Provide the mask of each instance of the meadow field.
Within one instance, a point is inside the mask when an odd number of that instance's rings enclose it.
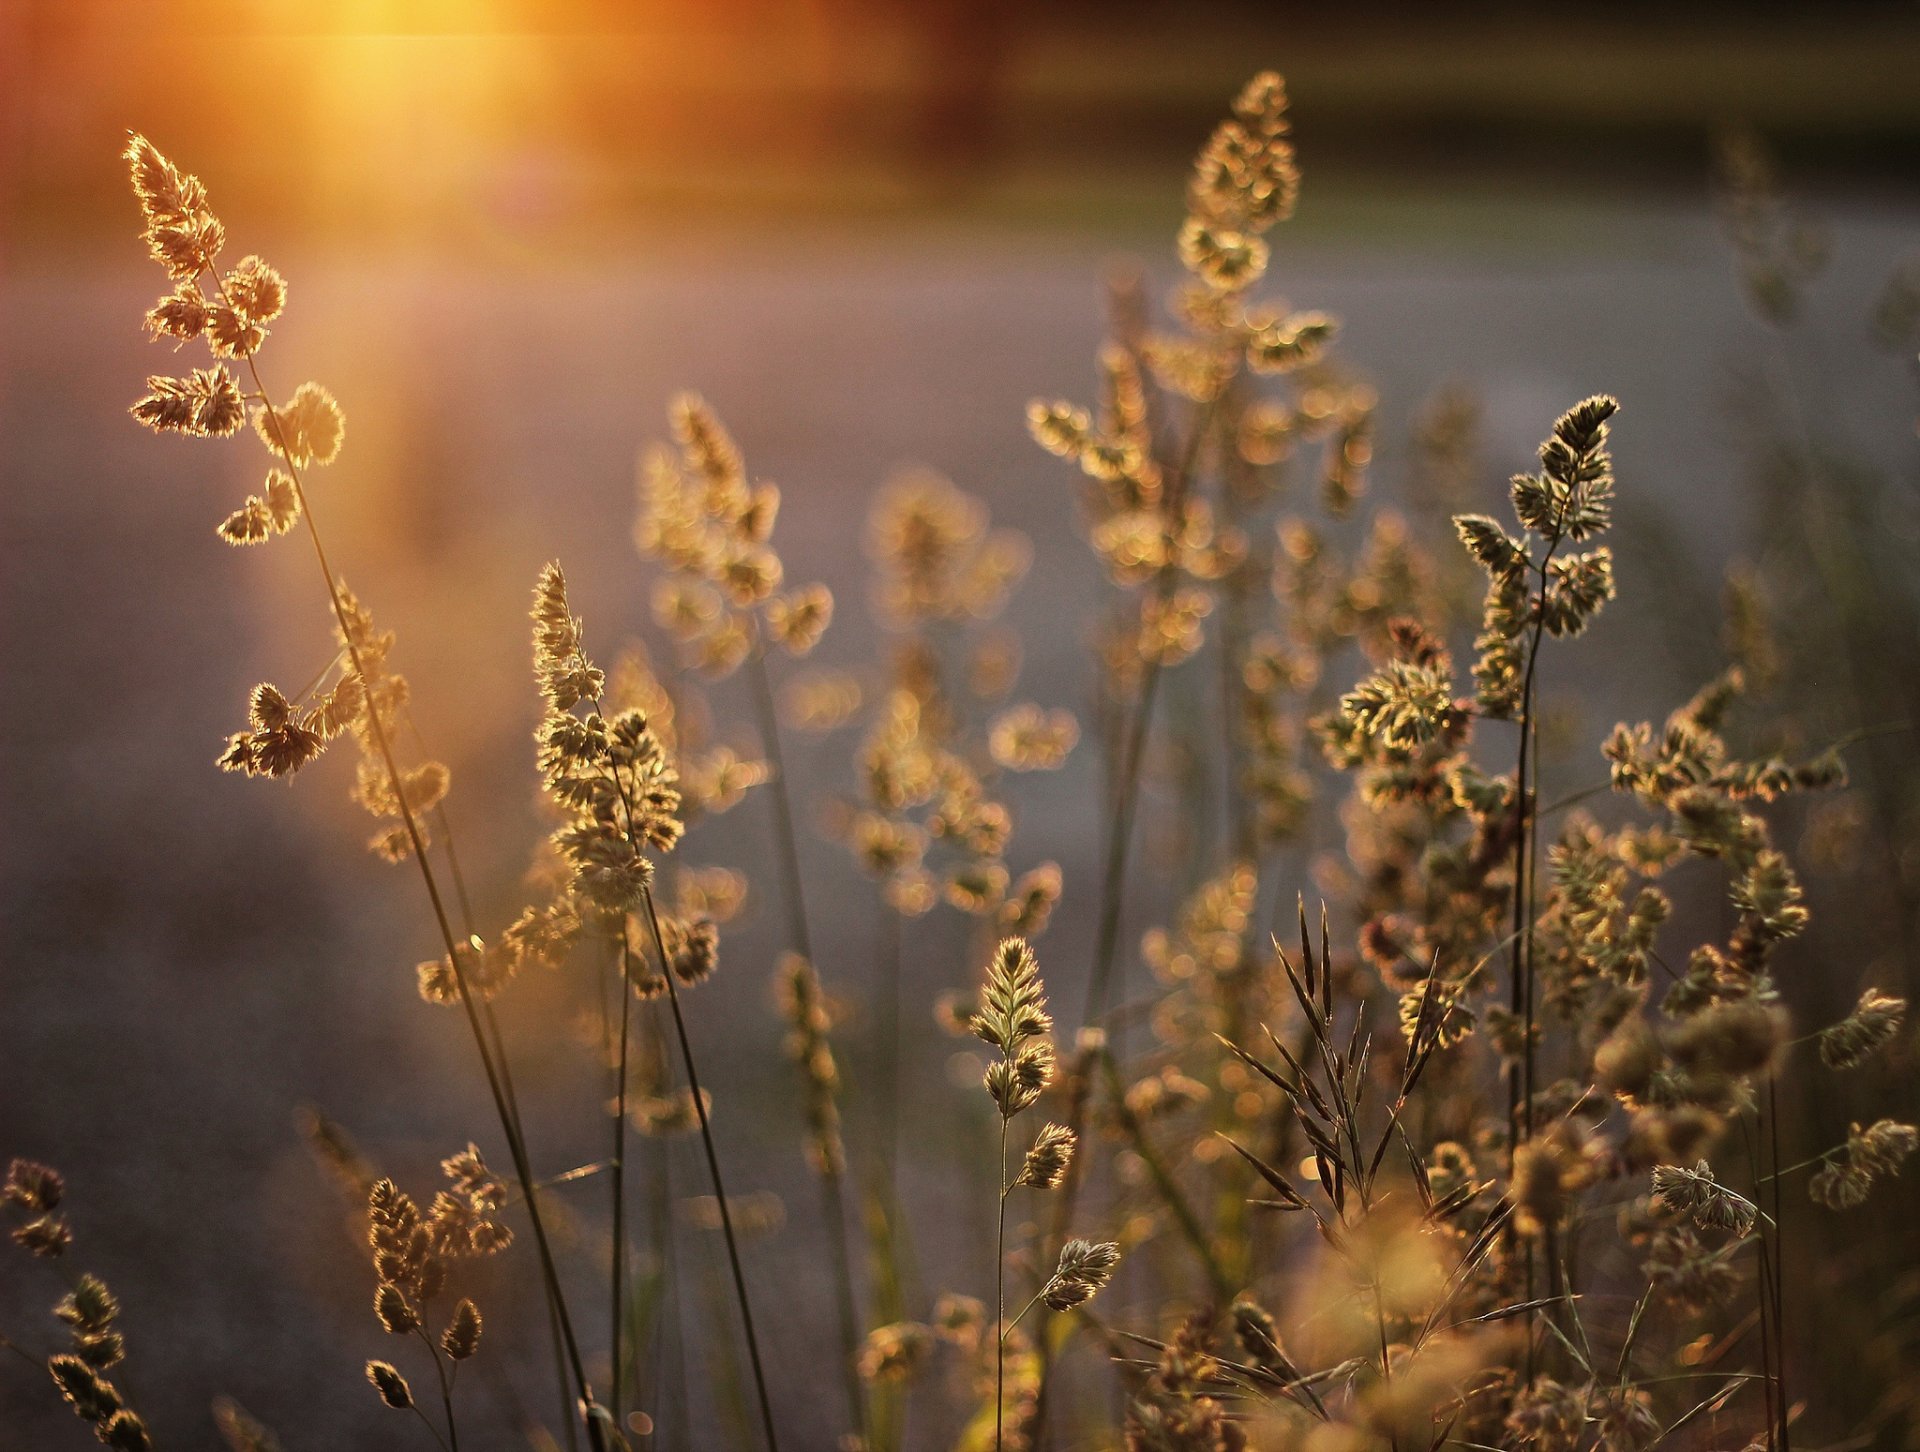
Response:
[[[118,117],[96,155],[50,167],[89,128],[18,129],[0,292],[5,957],[0,979],[0,1149],[13,1239],[0,1280],[0,1448],[278,1446],[1292,1449],[1895,1448],[1920,1445],[1915,1053],[1920,603],[1920,198],[1905,167],[1914,126],[1869,64],[1854,110],[1802,97],[1756,119],[1643,100],[1651,134],[1583,174],[1586,140],[1632,128],[1598,105],[1552,107],[1527,145],[1478,114],[1469,167],[1435,176],[1423,121],[1392,162],[1393,107],[1309,37],[1309,85],[1287,92],[1288,47],[1249,22],[1258,49],[1124,50],[1125,142],[1010,122],[1012,159],[961,158],[918,187],[912,158],[766,165],[655,156],[491,135],[413,188],[381,127],[275,167],[196,112]],[[1832,27],[1840,59],[1916,53],[1877,14]],[[1019,91],[1048,119],[1111,102],[1063,80]],[[1706,84],[1732,105],[1772,63],[1757,42]],[[1620,47],[1601,70],[1670,98],[1683,84]],[[472,117],[457,108],[421,134],[426,157]],[[1315,85],[1340,139],[1315,152]]]

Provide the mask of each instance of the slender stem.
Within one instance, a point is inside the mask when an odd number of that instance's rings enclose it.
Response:
[[[1781,1452],[1790,1452],[1790,1426],[1786,1413],[1788,1402],[1786,1379],[1786,1321],[1784,1315],[1785,1256],[1777,1256],[1771,1286],[1771,1305],[1774,1328],[1774,1347],[1779,1385],[1778,1408],[1778,1430]],[[1780,1157],[1779,1116],[1776,1088],[1777,1071],[1769,1070],[1767,1088],[1768,1099],[1767,1116],[1770,1164],[1777,1167]],[[1780,1218],[1784,1210],[1778,1174],[1770,1176],[1770,1189],[1773,1206],[1774,1235],[1777,1243],[1785,1244]]]
[[[662,1409],[656,1420],[656,1445],[671,1448],[688,1444],[685,1422],[687,1401],[679,1255],[673,1224],[673,1156],[668,1141],[655,1138],[649,1142],[653,1169],[649,1207],[651,1232],[660,1262],[661,1291],[656,1300],[655,1342],[656,1398]],[[649,1014],[642,1022],[655,1062],[659,1063],[666,1091],[671,1092],[673,1074],[659,1014]]]
[[[748,669],[762,743],[772,769],[772,791],[776,820],[776,842],[791,947],[817,969],[812,949],[793,807],[774,696],[767,667],[764,636],[757,615],[751,617],[752,641]],[[827,1220],[834,1268],[841,1369],[851,1422],[856,1432],[866,1431],[865,1400],[857,1367],[860,1340],[859,1319],[853,1281],[842,1172],[831,1163],[820,1171],[824,1215]]]
[[[1534,693],[1545,622],[1548,567],[1559,544],[1562,531],[1557,519],[1545,555],[1537,567],[1540,579],[1522,689],[1516,779],[1516,833],[1514,862],[1512,976],[1509,1007],[1522,1019],[1521,1061],[1517,1073],[1509,1068],[1509,1098],[1508,1175],[1511,1182],[1519,1143],[1532,1138],[1535,1084],[1535,1004],[1531,924],[1535,883],[1533,840],[1534,784],[1529,774],[1534,752],[1536,729]],[[1530,1239],[1525,1246],[1525,1300],[1530,1303],[1536,1299],[1535,1258]],[[1531,1386],[1535,1370],[1535,1348],[1531,1314],[1527,1321],[1526,1382]]]
[[[1101,912],[1084,1019],[1091,1024],[1106,1012],[1116,958],[1128,855],[1139,794],[1141,770],[1161,675],[1158,659],[1143,661],[1140,690],[1129,719],[1123,744],[1119,783],[1107,842],[1101,892]]]
[[[1106,1011],[1117,945],[1126,866],[1139,790],[1142,760],[1162,668],[1157,654],[1142,661],[1140,687],[1127,731],[1102,880],[1101,915],[1084,1020],[1091,1024]],[[1168,486],[1164,516],[1170,526],[1178,522],[1213,414],[1213,402],[1201,406],[1180,460]],[[1160,568],[1153,585],[1162,602],[1170,597],[1177,571],[1171,561]]]
[[[998,1198],[995,1275],[996,1333],[995,1358],[995,1450],[1001,1452],[1003,1440],[1004,1394],[1005,1302],[1004,1290],[1007,1183],[1007,1157],[1009,1118],[1001,1115],[1000,1153],[998,1175],[1001,1187]]]
[[[1243,788],[1243,751],[1249,735],[1247,706],[1249,695],[1240,666],[1246,627],[1250,562],[1244,559],[1220,581],[1222,604],[1219,646],[1221,705],[1221,740],[1229,849],[1237,860],[1252,861],[1259,853],[1252,794]],[[1238,449],[1225,451],[1220,498],[1223,529],[1237,529],[1241,525],[1243,489],[1250,471]]]
[[[1014,1317],[1006,1323],[1001,1332],[1002,1343],[1006,1340],[1024,1317],[1041,1299],[1045,1295],[1047,1287],[1043,1282],[1041,1289],[1037,1291]]]
[[[866,1429],[867,1412],[858,1367],[858,1312],[854,1296],[850,1247],[847,1239],[844,1176],[837,1168],[819,1174],[825,1215],[828,1221],[830,1253],[833,1259],[840,1338],[840,1360],[844,1386],[855,1430]]]
[[[558,1316],[575,1384],[584,1407],[592,1398],[535,1193],[530,1164],[519,1129],[517,1112],[510,1108],[461,959],[461,955],[415,814],[406,797],[402,778],[347,614],[339,585],[325,551],[316,520],[276,410],[260,376],[251,350],[242,354],[297,497],[336,620],[357,676],[368,693],[365,718],[392,792],[452,967],[456,985],[523,1191],[539,1253],[545,1288]],[[597,1450],[605,1445],[597,1423],[589,1422],[590,1439]],[[208,266],[224,299],[226,285]]]
[[[1376,1274],[1372,1280],[1372,1288],[1375,1307],[1382,1385],[1383,1389],[1390,1389],[1392,1384],[1389,1348],[1385,1321],[1383,1292]],[[1390,1452],[1398,1452],[1397,1432],[1390,1432]],[[1391,1394],[1388,1390],[1387,1397],[1391,1402]]]
[[[456,835],[444,799],[433,807],[440,841],[464,927],[470,938],[478,936],[476,918],[456,845]],[[482,1017],[501,1078],[505,1101],[513,1119],[514,1133],[525,1139],[505,1038],[490,999],[481,1000]],[[578,1448],[578,1434],[568,1384],[565,1347],[558,1318],[550,1305],[547,1324],[556,1370],[556,1384],[560,1401],[560,1419],[569,1452]],[[410,709],[405,711],[406,726],[422,756],[430,754]],[[545,1188],[559,1180],[541,1181],[535,1188]],[[336,662],[347,653],[343,650],[336,658]]]
[[[883,1180],[891,1202],[898,1199],[899,1100],[901,1096],[900,1067],[902,1060],[901,1019],[902,925],[900,915],[883,898],[881,903],[883,944],[881,966],[882,976],[877,1029],[881,1066],[878,1078],[880,1127],[878,1134]]]
[[[446,1452],[448,1448],[448,1443],[417,1403],[410,1403],[411,1409],[438,1445]]]
[[[673,974],[670,967],[650,885],[642,888],[642,898],[655,950],[661,965],[684,1070],[700,1128],[703,1147],[716,1200],[756,1386],[759,1408],[769,1452],[777,1452],[778,1441],[749,1299],[718,1157]]]
[[[1778,1384],[1777,1344],[1769,1310],[1773,1277],[1772,1258],[1764,1227],[1756,1237],[1759,1279],[1757,1317],[1760,1331],[1763,1369],[1762,1387],[1765,1399],[1767,1452],[1779,1452],[1776,1407]],[[1760,1193],[1760,1158],[1752,1126],[1742,1122],[1741,1129],[1749,1170],[1755,1179],[1756,1199]]]
[[[802,882],[797,837],[775,703],[766,664],[764,641],[756,615],[752,621],[752,645],[747,673],[752,688],[762,741],[772,768],[772,782],[777,831],[776,838],[791,945],[804,957],[814,963]]]
[[[451,1452],[458,1452],[457,1426],[454,1415],[452,1400],[452,1390],[440,1352],[423,1325],[415,1325],[415,1332],[429,1351],[436,1373],[447,1426],[446,1444]],[[422,1312],[424,1316],[425,1306],[423,1302]]]
[[[44,1372],[46,1368],[44,1361],[19,1345],[4,1334],[0,1334],[0,1349],[10,1352],[24,1360],[32,1366]]]
[[[629,931],[623,914],[620,932],[619,1014],[617,1078],[611,1164],[612,1188],[611,1342],[612,1358],[608,1404],[616,1427],[621,1425],[624,1364],[623,1341],[627,1292],[628,1257],[625,1224],[625,1194],[624,1151],[628,1118],[629,1064],[633,969],[633,958]]]

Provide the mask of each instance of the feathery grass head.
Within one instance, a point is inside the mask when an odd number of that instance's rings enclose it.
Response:
[[[981,1008],[972,1018],[971,1031],[1009,1056],[1027,1040],[1051,1033],[1052,1027],[1036,959],[1029,945],[1021,938],[1007,938],[1001,942],[987,965]]]
[[[605,675],[587,660],[582,645],[582,625],[570,610],[564,573],[557,561],[544,565],[535,586],[533,611],[535,672],[542,695],[552,710],[569,711],[584,701],[598,701],[605,687]]]
[[[1653,1171],[1652,1184],[1654,1197],[1676,1213],[1688,1215],[1701,1227],[1728,1229],[1743,1237],[1752,1231],[1758,1212],[1756,1204],[1719,1182],[1714,1176],[1710,1165],[1704,1158],[1691,1169],[1675,1165],[1659,1165]]]
[[[1883,1175],[1896,1173],[1920,1142],[1920,1133],[1914,1126],[1883,1118],[1864,1128],[1857,1123],[1852,1126],[1845,1144],[1831,1153],[1809,1183],[1809,1194],[1815,1202],[1836,1210],[1852,1209],[1865,1201],[1875,1180]]]
[[[22,1158],[14,1158],[9,1163],[4,1185],[0,1187],[0,1199],[11,1205],[36,1214],[41,1214],[56,1210],[65,1193],[65,1178],[52,1167]]]
[[[1877,989],[1869,988],[1863,992],[1856,1006],[1847,1018],[1821,1031],[1819,1038],[1819,1050],[1822,1061],[1831,1069],[1850,1069],[1858,1066],[1893,1039],[1903,1021],[1907,1005],[1904,999],[1880,993]]]
[[[1107,1285],[1120,1258],[1119,1246],[1112,1242],[1095,1243],[1080,1239],[1069,1239],[1062,1247],[1056,1269],[1042,1290],[1042,1300],[1053,1311],[1065,1311],[1086,1303]]]
[[[1064,1178],[1072,1159],[1077,1137],[1071,1129],[1056,1123],[1048,1123],[1042,1129],[1025,1155],[1021,1169],[1014,1182],[1016,1186],[1050,1190],[1056,1188]]]
[[[1025,940],[1011,937],[1002,941],[989,962],[979,1010],[969,1020],[970,1031],[999,1050],[1001,1057],[988,1064],[984,1077],[985,1086],[1006,1120],[1032,1105],[1053,1079],[1056,1058],[1048,1036],[1052,1027],[1036,959]]]
[[[584,653],[580,622],[570,611],[564,574],[556,563],[547,565],[537,581],[533,613],[535,672],[546,706],[536,737],[538,764],[547,796],[567,819],[550,839],[571,870],[573,889],[598,912],[618,916],[637,909],[655,871],[646,853],[672,851],[684,831],[679,775],[644,709],[627,708],[608,718],[597,709],[606,680]],[[689,952],[682,967],[712,966],[712,943],[704,929],[686,935]]]
[[[405,1410],[413,1406],[413,1398],[410,1387],[405,1378],[391,1363],[379,1360],[370,1360],[366,1363],[365,1374],[384,1404],[392,1409]]]

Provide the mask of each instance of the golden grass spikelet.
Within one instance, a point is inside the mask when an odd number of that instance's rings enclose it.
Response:
[[[300,385],[287,403],[273,408],[263,404],[254,410],[252,423],[268,450],[296,467],[323,466],[331,463],[337,456],[344,439],[344,414],[330,392],[319,384],[311,382]]]
[[[198,178],[182,173],[144,137],[132,132],[123,156],[129,165],[131,183],[142,213],[144,237],[152,255],[176,282],[190,282],[210,267],[224,244],[224,229],[208,208],[205,190]]]
[[[100,1440],[115,1452],[150,1452],[152,1441],[144,1420],[132,1410],[123,1408],[110,1416],[98,1432]]]
[[[223,293],[231,302],[233,309],[253,325],[262,326],[273,321],[285,307],[286,283],[281,274],[258,256],[249,254],[228,272],[223,285]]]
[[[14,1241],[35,1256],[44,1259],[56,1259],[64,1255],[73,1243],[71,1229],[65,1217],[57,1214],[42,1214],[15,1228],[11,1233]]]
[[[1218,126],[1197,158],[1188,190],[1189,221],[1258,234],[1291,215],[1298,197],[1299,176],[1291,143],[1284,82],[1276,72],[1263,72],[1248,83],[1235,100],[1233,117]]]
[[[1247,363],[1256,374],[1274,374],[1291,372],[1318,362],[1331,346],[1339,331],[1339,321],[1322,312],[1305,312],[1290,315],[1266,325],[1251,334],[1247,344]]]
[[[56,1209],[63,1198],[65,1187],[64,1177],[52,1167],[23,1158],[13,1158],[9,1163],[4,1185],[0,1185],[0,1200],[32,1213],[44,1213]]]
[[[1828,1156],[1825,1164],[1814,1174],[1808,1187],[1811,1199],[1835,1211],[1854,1208],[1865,1201],[1876,1177],[1896,1173],[1920,1141],[1920,1132],[1913,1126],[1884,1118],[1863,1129],[1857,1122],[1851,1126],[1846,1143]]]
[[[66,1354],[57,1354],[47,1359],[46,1368],[61,1394],[80,1419],[91,1424],[103,1424],[122,1408],[122,1402],[117,1390],[79,1357]]]
[[[458,1302],[441,1338],[441,1347],[450,1359],[457,1362],[471,1358],[479,1349],[483,1324],[480,1312],[470,1299],[464,1298]]]
[[[240,312],[222,302],[215,302],[210,305],[205,328],[205,337],[210,349],[217,358],[242,359],[249,357],[259,349],[265,340],[266,332]]]
[[[1048,1123],[1041,1130],[1024,1157],[1021,1169],[1014,1181],[1015,1186],[1047,1190],[1056,1189],[1064,1178],[1073,1156],[1077,1138],[1071,1129],[1056,1123]]]
[[[490,1211],[499,1209],[506,1203],[507,1185],[489,1169],[477,1145],[470,1143],[467,1148],[441,1161],[441,1169],[456,1191],[469,1199],[476,1211]]]
[[[250,693],[248,711],[250,730],[232,735],[216,763],[224,770],[276,778],[292,774],[316,758],[324,749],[326,737],[305,720],[297,717],[293,705],[281,691],[270,683],[261,683]]]
[[[1505,1418],[1504,1427],[1512,1445],[1540,1452],[1573,1452],[1581,1443],[1587,1421],[1586,1395],[1578,1388],[1543,1376],[1535,1379],[1514,1398]]]
[[[1334,721],[1339,733],[1336,764],[1355,764],[1372,756],[1387,761],[1401,761],[1445,732],[1455,720],[1451,675],[1444,667],[1394,659],[1341,698]]]
[[[1435,1048],[1446,1049],[1465,1041],[1474,1032],[1476,1014],[1463,987],[1435,980],[1429,989],[1425,984],[1401,994],[1398,1000],[1398,1017],[1402,1035],[1409,1044],[1431,1043]]]
[[[207,370],[195,369],[185,379],[155,374],[147,379],[147,393],[129,409],[135,419],[158,432],[176,432],[195,437],[227,437],[237,432],[245,418],[245,409],[238,383],[223,363]]]
[[[255,543],[288,532],[299,519],[301,511],[300,497],[290,476],[278,469],[269,471],[263,495],[249,495],[243,505],[227,517],[218,527],[220,537],[233,544]]]
[[[533,608],[535,670],[541,692],[553,710],[567,711],[584,701],[598,700],[605,687],[605,676],[587,660],[582,649],[582,623],[570,613],[564,572],[556,561],[544,565],[536,583]]]
[[[206,330],[211,310],[205,296],[191,282],[176,285],[174,292],[159,300],[146,314],[145,322],[148,330],[157,336],[184,342],[200,336]]]
[[[1061,1250],[1056,1268],[1043,1289],[1041,1298],[1048,1307],[1057,1312],[1069,1310],[1088,1301],[1107,1285],[1120,1258],[1119,1246],[1112,1242],[1096,1243],[1077,1238],[1066,1241]]]
[[[1028,404],[1027,415],[1029,431],[1042,448],[1058,457],[1079,459],[1090,446],[1093,436],[1091,417],[1087,411],[1067,403],[1036,400]]]
[[[385,1405],[396,1410],[406,1410],[414,1405],[411,1389],[405,1378],[392,1364],[378,1360],[370,1360],[366,1363],[365,1374]]]
[[[1847,1018],[1821,1031],[1819,1038],[1820,1058],[1830,1069],[1843,1070],[1856,1067],[1893,1039],[1904,1019],[1907,1005],[1904,999],[1880,993],[1876,988],[1868,988],[1861,995],[1856,1006]]]
[[[1005,1119],[1009,1119],[1034,1104],[1052,1081],[1056,1066],[1055,1053],[1050,1040],[1041,1039],[1025,1042],[1009,1056],[990,1063],[985,1070],[983,1083]]]
[[[1676,1213],[1690,1216],[1699,1227],[1727,1229],[1742,1237],[1752,1233],[1759,1209],[1753,1202],[1717,1181],[1707,1160],[1702,1159],[1691,1169],[1675,1165],[1658,1165],[1652,1172],[1652,1186],[1654,1198]]]
[[[702,983],[714,973],[718,964],[719,938],[718,927],[711,918],[699,917],[688,919],[669,914],[661,919],[662,937],[666,949],[667,967],[678,981],[690,986]]]
[[[1046,999],[1036,959],[1029,945],[1021,938],[1006,938],[998,945],[987,966],[980,1010],[971,1018],[970,1031],[1007,1055],[1014,1054],[1025,1041],[1051,1033],[1052,1021],[1046,1010]]]
[[[1203,642],[1202,623],[1214,610],[1212,597],[1204,591],[1189,587],[1180,587],[1163,596],[1150,596],[1143,601],[1137,647],[1140,659],[1166,668],[1181,664],[1199,651]]]
[[[1514,1203],[1514,1226],[1523,1236],[1539,1237],[1563,1218],[1575,1192],[1586,1182],[1586,1167],[1564,1136],[1556,1133],[1525,1142],[1515,1149],[1510,1193]]]
[[[783,683],[780,696],[782,722],[798,730],[812,732],[832,731],[852,720],[862,704],[864,692],[858,677],[839,670],[816,670],[796,675]]]
[[[184,175],[143,135],[131,131],[122,157],[129,165],[132,188],[147,220],[176,220],[205,205],[204,191],[196,178]]]
[[[421,1325],[420,1319],[398,1286],[391,1283],[383,1283],[376,1291],[375,1314],[388,1334],[398,1335],[409,1334]]]

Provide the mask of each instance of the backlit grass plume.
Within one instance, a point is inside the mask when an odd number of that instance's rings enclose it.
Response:
[[[442,1162],[451,1189],[438,1193],[427,1213],[389,1179],[377,1180],[368,1194],[368,1236],[377,1285],[373,1304],[376,1318],[386,1334],[418,1340],[429,1356],[442,1407],[442,1429],[435,1429],[409,1392],[403,1399],[395,1394],[408,1383],[390,1363],[369,1362],[369,1377],[385,1405],[414,1412],[438,1441],[443,1429],[447,1449],[458,1449],[459,1437],[454,1404],[455,1368],[479,1353],[484,1321],[473,1300],[461,1296],[445,1312],[436,1335],[434,1302],[446,1294],[449,1275],[460,1261],[497,1253],[511,1243],[511,1232],[493,1217],[507,1199],[507,1186],[492,1175],[475,1146]],[[375,1365],[387,1368],[385,1377],[372,1374]]]
[[[680,1000],[679,982],[698,983],[713,970],[713,924],[688,924],[664,918],[655,905],[653,855],[671,851],[682,836],[678,777],[644,711],[632,706],[607,719],[598,709],[606,677],[585,653],[581,624],[571,611],[564,574],[556,562],[544,566],[534,591],[534,673],[546,710],[536,735],[538,763],[547,797],[566,819],[551,841],[572,872],[572,886],[584,909],[608,923],[620,957],[621,983],[613,1133],[614,1245],[612,1336],[615,1376],[607,1419],[617,1428],[621,1419],[619,1370],[625,1313],[624,1151],[628,1093],[631,1001],[635,991],[651,997],[664,987],[712,1183],[769,1450],[777,1449],[778,1437],[723,1176]],[[649,977],[633,944],[629,916],[641,918],[651,941],[658,973]]]
[[[210,208],[205,185],[167,160],[145,137],[133,135],[125,152],[148,246],[174,288],[148,315],[149,330],[178,344],[200,338],[220,362],[183,378],[156,376],[132,411],[136,419],[157,431],[214,439],[235,434],[251,406],[255,432],[275,462],[258,496],[251,497],[219,529],[231,543],[248,543],[303,522],[328,599],[341,652],[314,675],[312,688],[291,696],[267,684],[256,688],[248,707],[248,729],[231,737],[219,764],[249,774],[288,775],[312,761],[334,735],[348,729],[361,750],[353,797],[385,824],[372,845],[389,859],[416,861],[444,951],[444,997],[462,1006],[510,1154],[535,1242],[559,1360],[565,1369],[569,1403],[584,1408],[594,1404],[542,1216],[504,1046],[484,987],[469,981],[468,965],[487,961],[472,924],[457,933],[439,871],[429,859],[426,812],[435,811],[444,836],[447,771],[436,762],[401,767],[396,738],[410,699],[406,681],[387,667],[394,640],[340,580],[324,546],[303,475],[337,458],[346,431],[342,411],[329,392],[315,382],[301,385],[285,404],[274,404],[259,369],[258,354],[287,297],[285,280],[255,256],[224,266],[225,229]],[[596,1450],[605,1444],[599,1423],[585,1419]],[[242,366],[244,387],[229,368],[228,360]],[[458,878],[449,842],[446,870]]]
[[[119,1327],[120,1303],[103,1279],[89,1272],[65,1272],[66,1293],[52,1305],[52,1315],[65,1326],[63,1349],[38,1353],[0,1333],[0,1348],[37,1368],[79,1419],[91,1428],[100,1442],[117,1452],[151,1452],[154,1442],[147,1423],[129,1403],[129,1394],[108,1375],[124,1377],[127,1341]],[[62,1269],[74,1239],[63,1205],[66,1187],[64,1177],[50,1166],[18,1158],[9,1163],[0,1198],[8,1210],[14,1244],[50,1269]]]
[[[1006,1221],[1008,1199],[1017,1188],[1058,1189],[1069,1167],[1078,1140],[1074,1131],[1055,1122],[1045,1125],[1023,1157],[1019,1171],[1009,1174],[1007,1154],[1011,1120],[1034,1104],[1053,1081],[1056,1063],[1044,990],[1035,957],[1025,940],[1010,937],[999,944],[987,966],[978,1011],[971,1017],[971,1031],[998,1051],[984,1071],[984,1087],[996,1106],[1000,1123],[999,1185],[995,1269],[995,1447],[1003,1446],[1006,1396],[1005,1381],[1006,1343],[1026,1310],[1039,1301],[1060,1312],[1082,1304],[1106,1285],[1120,1256],[1117,1244],[1070,1240],[1061,1250],[1058,1268],[1011,1323],[1005,1317]]]

